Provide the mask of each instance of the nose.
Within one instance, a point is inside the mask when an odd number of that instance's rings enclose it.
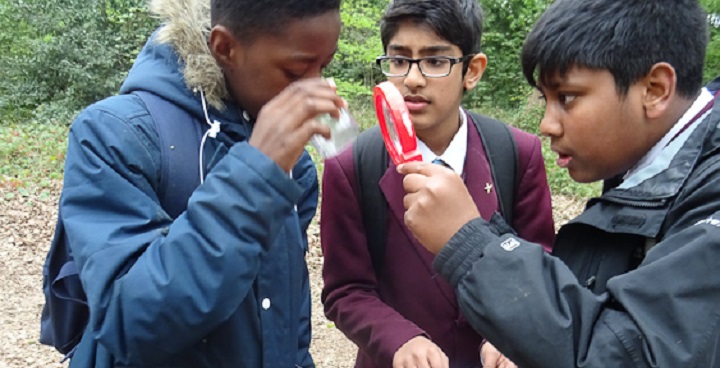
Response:
[[[549,137],[556,137],[561,136],[563,132],[562,125],[559,118],[557,114],[552,107],[546,106],[543,118],[541,119],[540,126],[540,132],[542,136]]]
[[[403,82],[406,87],[412,90],[425,85],[426,79],[422,74],[418,63],[412,63],[409,70],[408,74],[404,78]]]

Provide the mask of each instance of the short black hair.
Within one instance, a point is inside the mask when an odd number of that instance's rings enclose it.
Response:
[[[401,23],[407,19],[418,24],[426,24],[440,37],[459,47],[464,55],[475,54],[481,52],[481,39],[483,28],[483,16],[481,8],[476,0],[394,0],[388,6],[381,20],[380,28],[383,50],[387,50],[387,46],[391,38],[395,36]]]
[[[524,42],[521,58],[524,76],[532,86],[537,87],[536,71],[541,82],[558,74],[562,76],[572,67],[583,67],[594,70],[607,70],[613,75],[618,93],[624,96],[629,91],[629,87],[644,77],[656,63],[666,62],[673,66],[677,75],[677,90],[679,95],[690,98],[696,95],[702,84],[704,59],[708,40],[707,19],[706,13],[696,0],[557,0],[543,13]]]
[[[329,11],[339,10],[341,0],[211,0],[211,26],[219,25],[227,26],[236,38],[246,41],[251,41],[260,34],[277,34],[281,32],[289,21],[321,15]]]

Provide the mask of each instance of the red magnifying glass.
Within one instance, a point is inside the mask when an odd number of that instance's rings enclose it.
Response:
[[[422,161],[422,155],[417,148],[417,142],[415,133],[406,104],[402,95],[396,87],[390,82],[386,81],[375,86],[373,92],[373,99],[380,127],[387,150],[395,165],[399,165],[406,162],[417,161]]]

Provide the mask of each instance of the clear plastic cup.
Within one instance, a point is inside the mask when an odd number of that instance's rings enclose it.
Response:
[[[318,121],[330,127],[331,135],[329,140],[320,135],[316,135],[311,138],[311,143],[323,157],[327,158],[335,156],[347,147],[352,144],[359,134],[359,126],[355,120],[346,108],[341,108],[339,112],[340,116],[337,120],[329,114],[323,114],[316,117]],[[327,78],[329,83],[334,87],[334,82],[331,78]]]

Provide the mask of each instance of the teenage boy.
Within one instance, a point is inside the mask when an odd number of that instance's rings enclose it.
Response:
[[[365,228],[362,218],[352,148],[337,157],[327,160],[324,167],[321,236],[324,258],[322,299],[327,317],[360,348],[355,367],[480,367],[479,347],[483,339],[467,322],[460,312],[451,286],[436,275],[432,268],[432,255],[422,247],[403,224],[403,196],[402,177],[391,162],[378,183],[387,202],[387,222],[385,250],[382,265],[376,270],[366,237],[379,229]],[[472,202],[487,218],[499,208],[489,164],[481,138],[469,113],[460,107],[463,94],[476,86],[486,66],[486,57],[480,50],[482,22],[481,8],[475,0],[397,0],[390,3],[382,19],[380,28],[385,55],[378,58],[381,68],[390,81],[402,92],[411,116],[424,162],[442,159],[460,180],[471,188]],[[513,128],[512,134],[517,144],[519,160],[518,185],[513,205],[516,230],[548,250],[554,236],[550,196],[538,137]]]
[[[329,130],[313,120],[316,115],[326,113],[337,115],[343,100],[319,76],[335,54],[340,30],[339,0],[154,0],[152,6],[165,22],[141,52],[118,95],[96,103],[82,112],[71,127],[58,227],[71,249],[89,304],[90,322],[70,361],[70,367],[314,367],[308,350],[310,341],[308,276],[304,257],[307,246],[305,230],[314,214],[318,196],[317,172],[303,148],[314,133],[329,136]],[[159,203],[160,138],[146,107],[134,91],[146,91],[163,98],[194,117],[205,134],[199,152],[202,184],[193,192],[185,211],[174,220]],[[198,162],[185,163],[197,167]]]
[[[720,273],[716,270],[720,260],[720,120],[719,79],[702,88],[703,64],[707,40],[706,15],[696,0],[558,0],[545,11],[527,38],[521,55],[526,79],[543,93],[547,106],[539,130],[551,139],[559,164],[578,182],[608,180],[603,195],[590,201],[583,213],[558,232],[552,257],[509,230],[497,216],[489,222],[479,217],[462,182],[447,172],[425,164],[400,166],[407,192],[405,222],[422,243],[437,256],[433,265],[456,289],[462,310],[475,328],[509,358],[522,367],[720,367]]]

